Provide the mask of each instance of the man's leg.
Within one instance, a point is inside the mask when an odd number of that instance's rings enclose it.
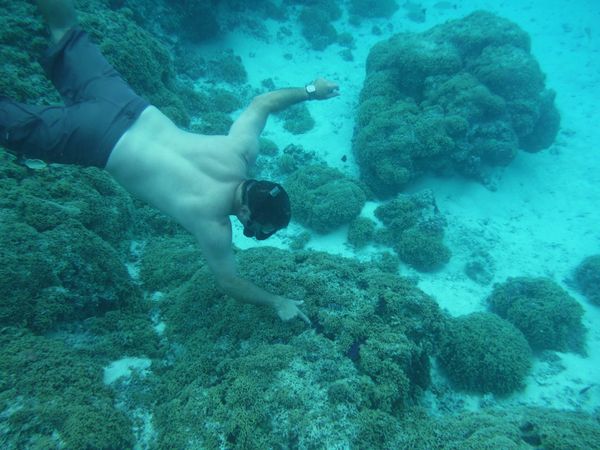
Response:
[[[17,102],[5,97],[0,97],[0,144],[14,153],[29,158],[41,159],[51,162],[61,162],[62,149],[68,136],[64,132],[64,125],[66,118],[66,111],[64,107],[56,106],[43,106],[29,105]]]
[[[68,31],[77,24],[77,15],[72,0],[37,0],[38,7],[45,20],[49,26],[53,43],[58,43],[65,34]]]

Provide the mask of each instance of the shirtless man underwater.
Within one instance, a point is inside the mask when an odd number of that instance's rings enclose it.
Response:
[[[243,225],[245,236],[263,240],[289,224],[291,214],[288,196],[282,186],[273,182],[248,179],[248,172],[258,153],[260,135],[270,114],[306,100],[324,100],[338,95],[338,85],[320,78],[305,87],[281,89],[256,96],[233,124],[226,136],[198,135],[180,129],[158,109],[134,93],[77,24],[77,16],[72,0],[37,0],[38,6],[50,29],[52,44],[41,61],[46,74],[60,93],[66,106],[37,106],[22,104],[0,95],[0,144],[18,155],[52,162],[104,168],[130,193],[172,217],[195,237],[221,291],[241,302],[274,307],[282,321],[298,317],[310,324],[309,318],[297,307],[302,302],[269,293],[238,275],[232,245],[232,230],[229,216],[236,216]]]

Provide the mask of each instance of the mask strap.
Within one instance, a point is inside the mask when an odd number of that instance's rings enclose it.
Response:
[[[256,182],[255,180],[250,179],[245,181],[244,182],[244,183],[242,195],[242,204],[248,206],[248,191],[253,187]]]

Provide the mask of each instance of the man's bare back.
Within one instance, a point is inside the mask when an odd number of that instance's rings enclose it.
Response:
[[[249,163],[255,160],[258,143],[242,142],[229,136],[210,136],[194,134],[181,130],[157,108],[150,106],[141,115],[130,129],[120,139],[110,155],[106,169],[113,177],[131,193],[175,219],[193,234],[198,232],[198,223],[219,220],[234,214],[234,195],[237,188],[247,177]]]

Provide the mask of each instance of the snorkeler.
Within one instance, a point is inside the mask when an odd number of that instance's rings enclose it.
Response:
[[[239,301],[274,307],[282,321],[298,317],[310,324],[309,318],[297,307],[302,302],[269,293],[238,275],[232,245],[232,230],[229,216],[236,216],[244,226],[244,235],[262,240],[288,225],[291,213],[288,195],[280,184],[248,179],[248,171],[256,158],[259,146],[258,139],[270,114],[306,100],[324,100],[338,95],[338,85],[319,78],[305,87],[281,89],[256,96],[233,124],[226,136],[198,135],[181,130],[159,110],[134,93],[77,24],[77,17],[72,0],[38,0],[38,6],[50,29],[52,44],[41,61],[43,68],[63,99],[65,106],[31,106],[0,96],[0,144],[21,156],[53,162],[105,168],[127,191],[175,219],[195,237],[222,291]]]

